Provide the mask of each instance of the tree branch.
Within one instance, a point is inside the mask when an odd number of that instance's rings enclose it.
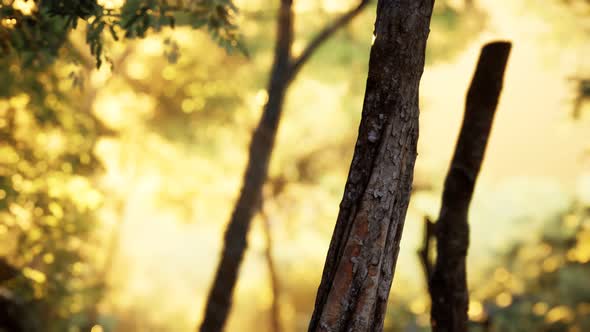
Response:
[[[280,316],[280,284],[276,264],[273,257],[273,242],[271,226],[271,218],[264,208],[264,202],[262,202],[259,211],[262,218],[267,246],[264,255],[267,262],[268,271],[272,289],[273,299],[271,306],[271,313],[270,320],[272,332],[282,332]]]
[[[325,26],[309,43],[299,56],[291,60],[290,74],[289,77],[291,81],[297,74],[301,68],[309,59],[314,52],[337,31],[342,27],[346,25],[355,17],[362,12],[362,11],[372,0],[362,0],[358,5],[347,12],[334,21]]]
[[[435,224],[428,217],[424,217],[424,223],[423,242],[422,246],[417,253],[421,262],[424,273],[426,284],[428,288],[429,281],[432,275],[433,266],[433,262],[430,256],[432,239],[435,239]]]

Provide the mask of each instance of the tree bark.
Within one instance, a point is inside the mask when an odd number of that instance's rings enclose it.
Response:
[[[326,27],[312,40],[299,57],[292,59],[291,54],[291,48],[293,41],[293,21],[292,0],[281,0],[278,16],[274,61],[270,76],[268,88],[268,101],[264,107],[262,116],[254,133],[250,144],[248,164],[243,179],[243,185],[225,233],[224,246],[211,290],[208,296],[203,322],[200,327],[200,332],[217,332],[223,329],[231,308],[231,301],[241,263],[247,247],[247,233],[250,227],[251,221],[258,208],[263,186],[267,177],[269,164],[283,108],[283,103],[287,89],[302,67],[316,50],[331,36],[339,29],[355,17],[371,1],[367,0],[361,0],[358,6],[354,8]]]
[[[467,94],[464,118],[453,158],[445,182],[439,218],[435,225],[435,233],[437,245],[437,258],[429,283],[429,289],[432,301],[431,314],[431,323],[434,332],[467,332],[468,314],[468,291],[466,277],[466,256],[469,244],[468,212],[476,181],[483,159],[503,83],[503,77],[511,47],[510,42],[494,42],[483,47],[471,85]]]
[[[418,107],[419,83],[424,67],[425,51],[434,0],[378,0],[375,28],[375,40],[371,50],[365,97],[357,142],[337,220],[327,256],[321,283],[319,287],[314,311],[308,331],[382,331],[386,307],[398,255],[402,231],[411,191],[418,135]]]

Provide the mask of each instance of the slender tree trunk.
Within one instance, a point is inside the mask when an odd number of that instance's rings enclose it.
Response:
[[[453,158],[445,182],[439,218],[435,225],[435,234],[437,242],[437,259],[428,285],[432,300],[431,321],[434,332],[467,332],[468,291],[466,277],[466,256],[469,244],[468,212],[476,181],[484,156],[502,86],[504,73],[511,47],[510,42],[495,42],[486,45],[482,50],[476,70],[467,95],[463,122]]]
[[[270,332],[282,332],[280,316],[280,285],[277,270],[273,256],[273,245],[271,225],[271,219],[264,209],[264,201],[261,205],[260,211],[262,218],[267,245],[265,252],[265,258],[267,262],[268,271],[271,283],[273,298],[271,309],[270,322],[271,328]]]
[[[264,107],[262,117],[254,133],[250,144],[248,164],[243,179],[243,185],[226,230],[224,240],[224,246],[221,257],[207,301],[203,321],[200,327],[200,332],[217,332],[223,329],[231,308],[231,301],[241,263],[247,247],[247,234],[253,217],[258,208],[263,186],[267,177],[269,163],[273,148],[281,116],[284,98],[290,84],[311,56],[327,39],[361,12],[370,0],[361,0],[359,5],[349,11],[324,28],[309,44],[298,58],[291,58],[291,48],[293,40],[293,23],[292,0],[281,0],[278,16],[274,61],[268,87],[268,101]]]
[[[371,51],[364,104],[357,142],[336,225],[329,249],[309,331],[381,331],[398,254],[403,226],[411,192],[418,134],[418,89],[424,65],[426,43],[434,0],[378,0],[375,28],[375,41]]]
[[[262,117],[254,133],[250,146],[248,163],[244,177],[243,187],[226,230],[222,255],[208,299],[203,323],[200,328],[201,332],[221,331],[227,319],[231,305],[233,290],[237,281],[238,271],[247,246],[246,237],[253,217],[258,208],[263,186],[267,176],[269,162],[274,143],[282,109],[289,69],[290,52],[293,36],[293,17],[291,0],[282,0],[279,10],[278,26],[274,62],[268,89],[268,101],[264,108]]]

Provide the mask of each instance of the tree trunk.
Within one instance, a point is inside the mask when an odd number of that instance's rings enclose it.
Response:
[[[258,208],[263,186],[267,176],[270,157],[274,144],[283,104],[289,70],[290,52],[293,36],[293,17],[291,0],[282,0],[279,10],[278,26],[274,62],[268,89],[268,100],[264,108],[262,117],[254,133],[250,146],[248,163],[241,192],[226,230],[222,255],[208,299],[203,322],[200,328],[201,332],[221,331],[225,325],[231,306],[232,295],[237,279],[239,268],[247,246],[247,233],[252,219]]]
[[[375,41],[371,50],[365,98],[357,142],[339,213],[327,256],[321,283],[319,287],[314,311],[308,331],[382,331],[389,292],[394,274],[404,221],[411,191],[418,135],[418,89],[424,65],[426,43],[434,0],[379,0],[377,8],[377,19],[375,25]]]
[[[270,311],[270,325],[271,327],[270,332],[281,332],[282,330],[281,326],[280,311],[280,284],[276,265],[273,256],[273,242],[271,224],[271,219],[264,209],[264,202],[261,203],[260,212],[263,221],[266,243],[265,257],[267,264],[270,282],[271,282],[272,296],[273,298]]]
[[[328,38],[362,11],[370,1],[366,0],[361,0],[357,6],[344,14],[326,27],[312,40],[299,57],[292,59],[290,53],[293,40],[293,23],[292,0],[281,0],[278,18],[274,62],[271,73],[268,89],[268,100],[264,108],[262,117],[254,133],[250,146],[248,164],[244,175],[242,188],[225,233],[224,246],[221,257],[207,301],[203,322],[200,327],[200,332],[216,332],[222,330],[227,319],[231,305],[233,290],[237,281],[237,275],[247,247],[247,234],[253,217],[258,208],[264,183],[267,177],[269,163],[282,112],[284,97],[289,86],[301,69],[311,56]]]
[[[468,291],[466,277],[466,256],[469,244],[468,211],[477,177],[482,163],[502,87],[503,77],[511,46],[510,42],[496,42],[485,45],[482,50],[476,70],[467,95],[464,119],[452,161],[445,182],[439,218],[435,225],[435,234],[437,242],[437,259],[428,285],[432,300],[431,321],[434,332],[466,332],[468,320]]]

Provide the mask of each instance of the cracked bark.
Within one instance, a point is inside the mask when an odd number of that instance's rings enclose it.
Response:
[[[469,244],[469,236],[468,213],[477,177],[481,167],[503,83],[503,78],[511,46],[510,42],[492,42],[483,47],[470,87],[467,94],[464,118],[452,161],[445,182],[439,218],[434,227],[437,245],[437,258],[429,280],[429,289],[432,301],[431,314],[431,323],[434,332],[466,332],[468,323],[468,291],[466,277],[466,257]]]
[[[411,191],[418,135],[418,93],[420,80],[424,66],[425,50],[434,0],[379,0],[375,30],[376,38],[371,50],[365,97],[357,142],[337,220],[327,256],[321,283],[319,287],[314,311],[308,331],[381,331],[398,254],[404,221]]]

